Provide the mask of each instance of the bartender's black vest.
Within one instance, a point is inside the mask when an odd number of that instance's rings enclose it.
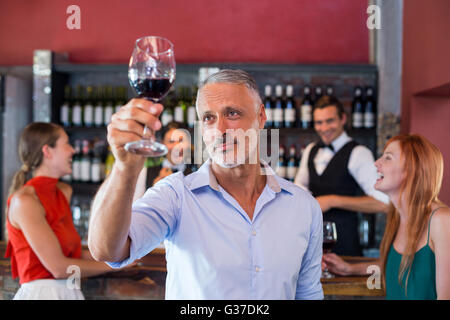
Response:
[[[350,141],[339,150],[330,161],[320,177],[317,173],[313,161],[319,149],[317,144],[312,148],[308,160],[309,182],[309,189],[315,197],[325,195],[359,196],[364,194],[360,187],[348,170],[348,163],[352,150],[359,144],[354,141]],[[362,255],[358,232],[358,217],[356,212],[349,211],[338,209],[331,209],[323,214],[324,221],[331,221],[335,222],[337,231],[337,242],[333,252],[339,255],[358,256]]]

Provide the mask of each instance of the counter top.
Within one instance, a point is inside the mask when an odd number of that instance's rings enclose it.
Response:
[[[125,279],[122,281],[134,281],[139,283],[138,285],[142,287],[142,292],[149,288],[153,290],[158,289],[158,295],[152,298],[164,298],[165,277],[166,269],[165,250],[162,248],[156,248],[146,256],[139,260],[138,266],[120,271],[107,273],[102,275],[90,278],[93,287],[99,279]],[[347,277],[337,276],[335,278],[325,279],[321,279],[322,284],[325,296],[347,296],[382,297],[386,295],[384,289],[374,289],[370,290],[367,286],[367,280],[369,276],[351,276]],[[6,246],[6,242],[0,241],[0,254],[2,255],[0,261],[0,267],[4,276],[10,272],[9,259],[4,259],[3,257]],[[376,259],[364,257],[341,257],[346,261],[350,263],[373,261]],[[84,245],[82,249],[88,249]]]

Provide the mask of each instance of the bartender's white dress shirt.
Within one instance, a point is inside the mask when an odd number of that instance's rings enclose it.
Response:
[[[374,162],[374,158],[371,151],[366,146],[358,145],[352,151],[348,163],[348,169],[350,173],[366,195],[370,196],[384,203],[389,203],[389,199],[387,195],[375,189],[374,186],[378,176]],[[334,151],[328,148],[320,148],[317,153],[313,161],[318,175],[322,174],[335,154],[345,145],[352,140],[345,131],[340,136],[331,143],[334,149]],[[308,190],[309,182],[308,162],[310,151],[317,142],[313,142],[306,147],[302,155],[299,169],[294,183]]]

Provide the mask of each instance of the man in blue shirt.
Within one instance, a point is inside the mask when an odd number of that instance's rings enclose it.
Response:
[[[318,202],[306,191],[275,175],[272,169],[259,159],[259,141],[247,136],[242,139],[242,132],[254,132],[256,136],[264,127],[266,116],[256,83],[246,72],[239,70],[222,70],[208,78],[198,91],[197,111],[201,124],[203,138],[209,158],[196,173],[185,176],[181,173],[170,175],[145,192],[144,196],[132,203],[136,181],[144,160],[141,156],[126,152],[123,147],[127,142],[141,139],[144,123],[155,130],[162,128],[157,116],[163,111],[162,105],[139,99],[133,99],[114,115],[108,129],[108,140],[116,159],[112,172],[95,197],[92,207],[89,232],[89,247],[96,260],[107,261],[113,267],[124,266],[144,256],[156,247],[161,241],[165,242],[167,264],[166,299],[323,299],[323,290],[320,282],[322,250],[322,214]]]

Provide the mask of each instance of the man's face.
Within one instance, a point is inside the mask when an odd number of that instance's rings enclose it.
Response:
[[[314,122],[314,127],[324,144],[329,144],[342,134],[346,121],[346,117],[344,113],[341,118],[339,117],[337,107],[333,105],[323,108],[319,108],[315,110],[313,114]]]
[[[212,161],[224,167],[229,168],[245,163],[257,163],[257,158],[259,130],[263,128],[266,120],[264,109],[262,104],[258,105],[258,101],[254,93],[244,85],[225,83],[213,83],[205,86],[199,91],[198,107],[198,113],[202,128],[203,139],[205,143],[207,151]]]

